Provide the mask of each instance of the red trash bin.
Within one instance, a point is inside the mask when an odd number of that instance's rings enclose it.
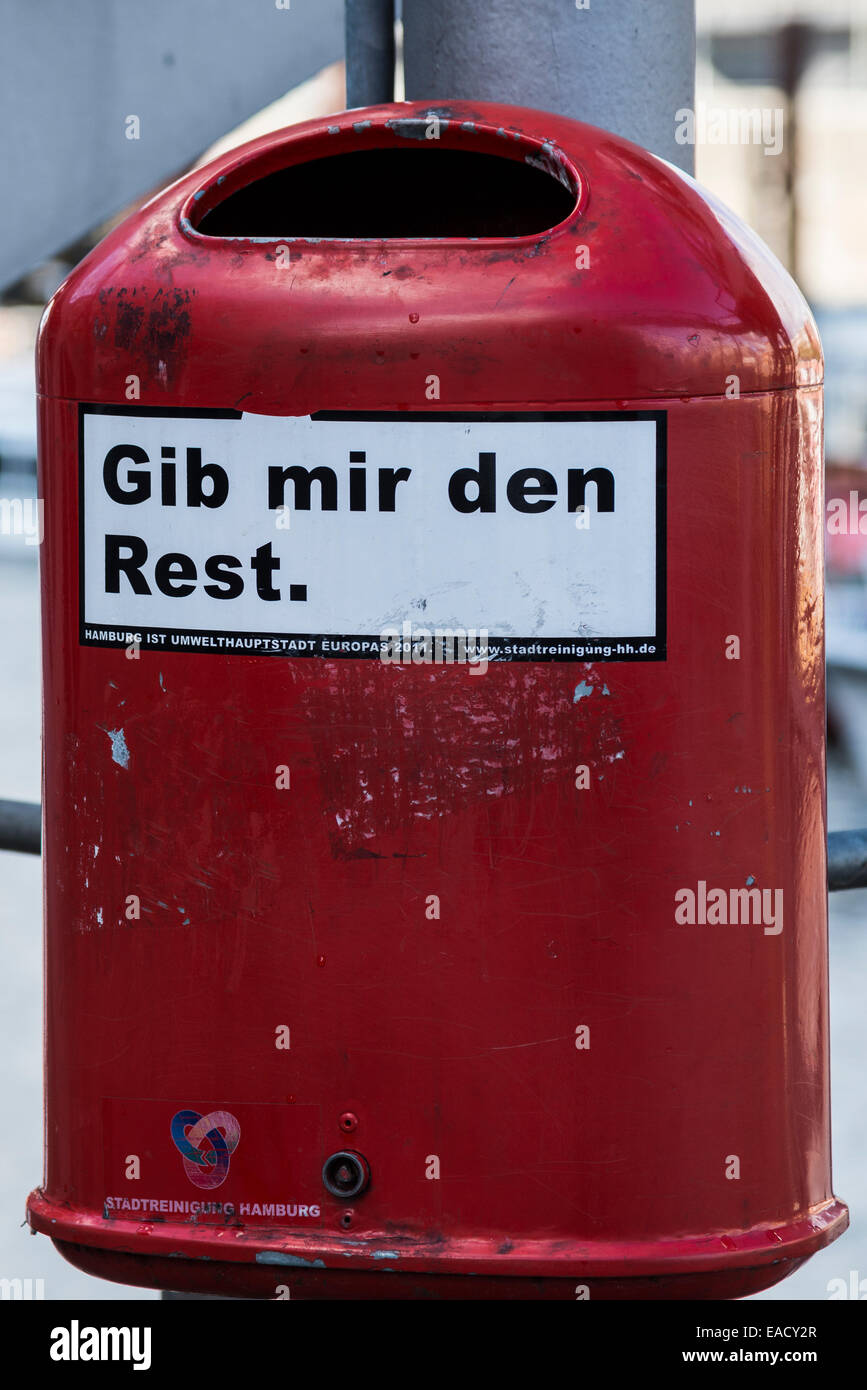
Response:
[[[271,134],[186,175],[115,228],[66,281],[48,307],[39,346],[45,684],[46,1172],[28,1216],[80,1268],[126,1283],[257,1297],[740,1297],[774,1283],[846,1226],[831,1186],[828,1101],[820,343],[801,295],[764,246],[687,176],[625,140],[552,114],[471,104],[373,107]]]

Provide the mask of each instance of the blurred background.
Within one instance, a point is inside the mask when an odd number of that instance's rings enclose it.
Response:
[[[849,517],[867,490],[867,0],[825,0],[822,6],[795,0],[697,0],[696,176],[759,233],[798,280],[816,315],[825,348],[827,499],[844,498]],[[0,852],[0,932],[7,964],[0,980],[0,1045],[4,1062],[3,1107],[9,1144],[0,1164],[0,1277],[42,1279],[46,1299],[155,1298],[157,1294],[95,1281],[66,1264],[43,1237],[31,1238],[23,1224],[24,1199],[42,1174],[41,864],[36,857]],[[867,1106],[862,1074],[867,1032],[863,1000],[867,973],[867,894],[866,890],[833,894],[830,906],[832,1081],[835,1190],[851,1206],[850,1232],[760,1299],[827,1299],[830,1280],[867,1281]],[[41,217],[31,246],[6,246],[7,261],[0,268],[0,499],[35,499],[36,430],[33,357],[37,328],[45,302],[80,258],[134,205],[103,179],[99,189],[107,202],[99,226],[86,225],[88,170],[72,157],[68,172],[69,243]],[[862,528],[826,534],[830,830],[867,826],[867,504]],[[264,49],[252,10],[238,49],[259,54],[258,90],[278,98],[239,126],[224,114],[253,110],[243,81],[210,113],[201,92],[193,92],[177,168],[153,178],[153,189],[220,150],[272,129],[345,107],[343,61],[342,7],[292,0],[296,23],[312,26],[305,62],[318,53],[322,68],[311,77],[284,52],[275,62]],[[38,548],[8,525],[0,531],[0,797],[34,802],[40,798],[40,710]],[[778,153],[766,154],[766,144],[723,142],[713,113],[746,109],[782,110],[786,134]],[[0,0],[0,29],[35,27],[23,50],[39,81],[40,16],[12,0]],[[171,43],[159,34],[151,9],[143,19],[140,50],[169,73],[176,62]],[[38,135],[10,105],[9,92],[0,102],[0,129],[31,145]],[[94,54],[83,51],[72,100],[87,101],[86,67]],[[59,103],[57,139],[62,139],[63,104]]]

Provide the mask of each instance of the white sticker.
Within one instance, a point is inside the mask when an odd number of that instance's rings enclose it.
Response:
[[[664,414],[426,414],[279,416],[81,406],[81,642],[88,645],[305,656],[380,658],[386,647],[438,632],[480,634],[491,660],[659,660],[665,657]]]

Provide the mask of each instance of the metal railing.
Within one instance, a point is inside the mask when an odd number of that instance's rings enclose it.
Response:
[[[831,832],[828,836],[828,888],[831,892],[867,887],[867,829]],[[37,855],[41,853],[41,806],[37,803],[0,800],[0,849]]]
[[[0,850],[7,850],[38,855],[41,853],[41,807],[39,803],[34,803],[6,800],[0,800]]]

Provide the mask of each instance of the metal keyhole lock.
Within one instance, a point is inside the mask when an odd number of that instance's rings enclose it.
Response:
[[[345,1150],[332,1154],[323,1165],[322,1174],[323,1183],[329,1193],[338,1198],[351,1199],[365,1191],[370,1181],[370,1168],[365,1158],[357,1152]]]

